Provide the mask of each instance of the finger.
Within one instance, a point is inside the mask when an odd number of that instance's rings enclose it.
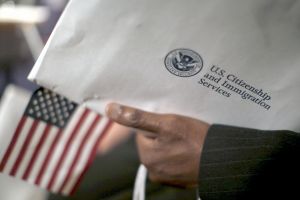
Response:
[[[107,105],[106,109],[106,113],[109,118],[118,123],[123,125],[140,129],[153,132],[155,133],[159,133],[161,128],[161,121],[162,117],[160,114],[152,113],[144,111],[134,108],[114,103],[111,103]]]

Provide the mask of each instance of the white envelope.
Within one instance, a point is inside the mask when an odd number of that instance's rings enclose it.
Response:
[[[263,129],[281,129],[300,130],[300,110],[298,105],[300,101],[300,27],[300,1],[280,1],[258,0],[245,1],[235,0],[184,0],[126,0],[92,0],[86,1],[72,0],[67,7],[36,64],[29,76],[30,80],[66,96],[75,101],[103,113],[105,106],[110,100],[152,111],[167,113],[177,113],[201,119],[211,123],[219,123]]]
[[[0,144],[3,150],[8,143],[10,139],[7,133],[14,132],[14,130],[22,116],[25,108],[26,107],[31,95],[30,92],[20,88],[13,85],[11,85],[6,88],[5,92],[2,97],[0,107]],[[0,174],[0,199],[7,200],[45,200],[47,195],[46,191],[18,179],[10,177],[1,173]],[[4,152],[0,150],[0,158]]]

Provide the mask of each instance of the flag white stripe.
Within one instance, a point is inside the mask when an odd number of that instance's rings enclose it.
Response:
[[[56,134],[58,133],[59,129],[53,126],[51,126],[51,129],[48,136],[45,141],[34,164],[30,175],[27,180],[31,183],[35,183],[36,177],[37,179],[38,174],[41,169],[43,163],[46,158],[48,152],[54,139],[55,139]]]
[[[45,129],[46,125],[45,123],[41,122],[39,122],[39,123],[33,135],[33,136],[30,141],[27,149],[24,155],[22,162],[21,162],[19,167],[15,176],[19,178],[23,178],[22,177],[26,169],[33,154],[35,149],[41,138]]]
[[[90,112],[86,118],[84,122],[81,126],[77,132],[79,132],[78,133],[74,139],[73,138],[72,144],[69,149],[68,152],[68,153],[64,159],[62,164],[57,175],[57,177],[55,183],[53,184],[52,191],[57,192],[65,179],[68,173],[68,171],[76,155],[76,151],[79,147],[83,139],[93,122],[96,116],[96,114],[92,112]]]
[[[34,120],[30,119],[31,118],[26,118],[26,121],[17,141],[13,148],[12,152],[7,162],[3,171],[4,173],[9,174],[12,169],[14,164],[16,161],[24,142],[26,139],[30,129],[32,125]]]
[[[6,130],[6,133],[0,133],[0,147],[1,145],[0,152],[0,163],[2,162],[6,153],[10,145],[10,144],[13,140],[17,131],[18,127],[23,119],[26,119],[26,117],[22,117],[18,123],[15,127],[15,129],[12,128],[12,130]],[[0,100],[0,108],[1,106],[1,98]],[[1,113],[0,115],[0,121],[1,119]],[[27,120],[24,120],[24,124],[26,121]]]
[[[50,160],[48,166],[46,167],[45,174],[43,177],[40,185],[45,188],[47,188],[48,183],[53,175],[56,165],[58,162],[66,144],[74,128],[78,122],[81,116],[85,109],[83,108],[78,108],[73,115],[65,130],[62,134],[62,136],[58,142],[57,146],[56,144],[56,148],[53,152],[53,155]]]
[[[107,118],[102,118],[100,122],[97,125],[88,141],[85,146],[79,160],[78,161],[75,168],[73,173],[71,176],[62,192],[63,194],[68,195],[70,194],[78,179],[81,173],[84,169],[89,159],[90,155],[92,152],[94,146],[97,141],[98,137],[102,134],[105,128],[109,121]]]

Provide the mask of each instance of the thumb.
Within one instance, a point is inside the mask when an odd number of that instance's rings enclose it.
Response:
[[[126,106],[115,103],[111,103],[106,106],[106,113],[109,118],[114,121],[122,125],[140,129],[142,130],[149,131],[156,133],[160,132],[161,126],[161,121],[162,115],[160,114],[148,112],[131,107]]]

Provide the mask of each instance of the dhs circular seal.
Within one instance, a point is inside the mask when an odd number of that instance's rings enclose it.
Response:
[[[200,55],[196,52],[192,50],[188,49],[175,49],[168,53],[165,59],[165,65],[168,71],[177,76],[184,77],[188,77],[193,76],[200,72],[203,66],[203,61]]]

